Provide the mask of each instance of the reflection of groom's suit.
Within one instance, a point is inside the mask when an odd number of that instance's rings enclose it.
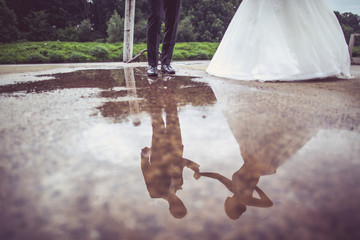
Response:
[[[166,118],[166,128],[162,116],[162,109],[160,105],[150,107],[150,113],[151,115],[153,132],[150,159],[142,159],[142,169],[150,196],[154,198],[160,198],[167,195],[170,189],[175,191],[181,188],[182,182],[182,158],[183,148],[180,129],[179,121],[175,102],[168,101],[166,108],[165,106]]]
[[[169,65],[172,57],[173,51],[175,45],[177,29],[179,21],[180,13],[181,0],[148,0],[149,8],[149,15],[147,27],[147,41],[148,61],[150,66],[158,66],[158,55],[160,39],[160,34],[163,17],[165,13],[165,27],[163,43],[161,58],[161,64]]]
[[[183,147],[180,126],[177,109],[177,104],[171,89],[165,89],[155,86],[150,90],[149,105],[149,111],[151,116],[153,133],[152,138],[152,144],[151,149],[145,148],[142,150],[141,165],[142,170],[149,194],[153,198],[162,198],[168,201],[170,205],[170,211],[176,218],[174,211],[179,213],[178,217],[183,217],[179,212],[186,214],[186,209],[181,200],[175,194],[177,190],[181,189],[183,182],[182,173],[185,166],[198,171],[198,165],[191,161],[183,158]],[[166,125],[162,117],[162,113],[163,105],[165,105]]]

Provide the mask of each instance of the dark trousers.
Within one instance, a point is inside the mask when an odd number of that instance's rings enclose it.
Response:
[[[148,0],[149,6],[149,15],[147,27],[147,40],[148,62],[150,66],[158,66],[158,55],[160,39],[160,34],[163,17],[164,17],[165,27],[161,58],[160,57],[161,64],[170,64],[176,40],[176,34],[178,26],[180,16],[180,12],[181,0]]]

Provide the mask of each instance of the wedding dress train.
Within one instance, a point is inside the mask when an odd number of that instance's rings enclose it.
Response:
[[[324,0],[244,0],[234,16],[217,50],[206,71],[212,75],[239,80],[258,80],[262,81],[273,80],[285,81],[296,80],[303,80],[333,76],[350,78],[350,59],[346,42],[340,25],[335,15]]]

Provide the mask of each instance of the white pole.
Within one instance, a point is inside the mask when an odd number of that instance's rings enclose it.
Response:
[[[125,13],[124,32],[124,36],[123,57],[123,61],[126,62],[132,58],[133,50],[134,27],[135,11],[135,0],[126,0],[125,3]]]

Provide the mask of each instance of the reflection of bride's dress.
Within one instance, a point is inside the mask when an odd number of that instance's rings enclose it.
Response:
[[[244,0],[237,11],[228,28],[207,70],[208,74],[240,80],[258,80],[262,81],[271,80],[301,80],[334,76],[350,77],[350,60],[348,50],[341,27],[335,15],[324,0]]]
[[[292,95],[287,98],[284,95],[282,101],[278,99],[278,93],[255,91],[246,87],[218,82],[212,82],[212,88],[220,104],[229,127],[237,142],[245,165],[253,171],[260,175],[265,175],[274,174],[279,167],[287,161],[307,143],[317,131],[310,127],[306,118],[302,118],[306,110],[306,106],[301,105],[297,105],[299,108],[294,111],[294,107],[288,104],[292,99]],[[293,117],[290,122],[285,113],[291,113]],[[263,102],[267,103],[265,108]]]

